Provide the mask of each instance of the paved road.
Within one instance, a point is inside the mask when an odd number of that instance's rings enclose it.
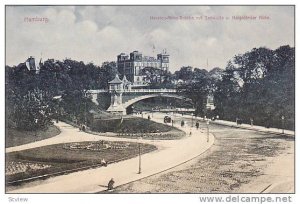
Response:
[[[207,152],[196,159],[186,164],[166,172],[125,185],[121,186],[113,191],[116,193],[171,193],[182,193],[186,192],[193,193],[286,193],[294,193],[294,138],[249,130],[245,129],[228,127],[214,124],[210,124],[210,130],[215,136],[215,143]],[[175,117],[176,123],[178,123],[183,119],[180,117]],[[200,127],[204,128],[207,124],[201,123]],[[191,120],[184,119],[190,124]]]
[[[134,158],[104,167],[82,171],[55,177],[42,181],[37,181],[26,184],[17,189],[7,192],[10,193],[92,193],[105,190],[109,180],[113,177],[116,182],[116,186],[137,180],[166,170],[196,157],[204,152],[213,144],[214,140],[213,135],[209,135],[209,142],[207,142],[207,137],[206,133],[202,133],[194,128],[192,129],[188,127],[180,128],[188,133],[188,136],[180,140],[156,140],[152,141],[146,140],[140,142],[153,144],[157,146],[158,150],[142,156],[142,173],[138,175],[138,158]],[[92,135],[87,133],[81,132],[69,125],[61,122],[58,125],[62,132],[58,136],[41,141],[16,147],[8,148],[6,150],[7,152],[18,151],[31,148],[53,144],[68,142],[106,140],[137,141],[130,139],[121,139],[112,137],[98,136]],[[162,116],[159,115],[153,119],[162,122]],[[192,134],[189,136],[190,131]]]
[[[294,137],[295,135],[295,131],[288,130],[280,128],[268,128],[261,126],[255,125],[255,122],[254,123],[252,126],[249,124],[243,123],[239,125],[238,126],[236,122],[222,120],[218,120],[212,121],[209,119],[210,120],[210,124],[218,124],[226,126],[239,128],[253,130],[261,132],[276,134],[280,134],[284,133],[285,135]],[[192,124],[192,120],[193,122],[194,120],[194,125],[196,120],[203,121],[203,118],[189,115],[183,115],[176,113],[169,115],[178,119],[186,118],[185,119],[187,120],[188,124]],[[249,123],[249,121],[245,121],[247,122]]]

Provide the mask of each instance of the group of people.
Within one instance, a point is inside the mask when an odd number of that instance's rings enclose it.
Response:
[[[80,125],[79,126],[79,130],[82,131],[86,131],[86,125],[82,124]]]
[[[114,188],[114,184],[115,182],[113,178],[110,178],[112,179],[108,182],[107,189],[108,190],[112,190]],[[105,166],[106,168],[107,164],[107,163],[104,158],[103,158],[100,163],[102,165],[100,166]]]
[[[200,125],[199,121],[197,121],[196,124],[196,128],[199,129]],[[183,119],[181,122],[181,127],[184,127],[185,123]]]

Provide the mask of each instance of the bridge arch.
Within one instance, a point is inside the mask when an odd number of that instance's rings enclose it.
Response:
[[[139,96],[129,100],[124,103],[123,102],[123,107],[126,109],[127,108],[135,103],[136,103],[145,99],[151,98],[160,97],[175,98],[185,100],[191,100],[191,99],[178,95],[174,94],[162,93],[156,93],[154,94],[150,94]]]
[[[188,101],[192,101],[192,100],[184,96],[178,94],[176,89],[133,89],[131,90],[117,89],[115,90],[88,90],[88,95],[91,96],[92,101],[96,104],[98,104],[98,100],[97,95],[105,93],[104,94],[108,93],[110,96],[110,105],[107,110],[109,112],[113,113],[126,115],[126,109],[132,105],[132,104],[136,103],[145,99],[159,97],[171,98],[175,98],[184,100]],[[107,95],[104,95],[100,98],[104,98],[108,96]]]

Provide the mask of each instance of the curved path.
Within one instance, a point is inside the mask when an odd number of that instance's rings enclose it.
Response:
[[[206,151],[214,143],[214,139],[213,135],[209,135],[209,141],[207,141],[207,133],[188,127],[183,128],[176,126],[186,132],[187,136],[180,140],[143,140],[138,142],[152,144],[157,146],[159,150],[142,155],[142,173],[138,175],[138,163],[139,161],[137,157],[127,160],[112,164],[107,167],[103,167],[81,171],[51,178],[41,181],[36,181],[22,185],[21,187],[15,190],[9,191],[6,193],[92,193],[106,190],[107,183],[112,178],[114,178],[116,186],[128,183],[166,170],[183,163],[196,157]],[[57,124],[61,130],[61,134],[52,138],[28,144],[15,147],[7,148],[5,152],[19,151],[32,148],[49,145],[61,143],[104,140],[115,141],[138,141],[134,139],[109,137],[94,135],[78,131],[78,129],[61,122]],[[162,115],[157,114],[158,119],[154,117],[153,120],[159,122],[163,121]]]
[[[194,193],[294,193],[295,170],[294,151],[295,146],[294,137],[287,135],[280,135],[267,132],[232,127],[210,123],[210,131],[215,135],[215,141],[213,146],[204,154],[191,161],[165,172],[118,187],[111,193],[181,193],[185,192]],[[182,119],[191,124],[191,118],[187,119],[184,115],[174,117],[176,123],[180,123]],[[201,122],[200,127],[205,128],[206,124]]]

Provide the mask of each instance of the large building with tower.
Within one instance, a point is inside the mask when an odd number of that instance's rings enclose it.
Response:
[[[148,85],[146,80],[145,79],[145,74],[144,69],[147,68],[153,68],[162,72],[160,73],[168,72],[169,70],[169,54],[167,54],[166,50],[163,50],[163,52],[158,54],[156,58],[155,57],[145,56],[140,52],[138,51],[134,51],[130,53],[130,55],[123,53],[117,56],[117,68],[119,73],[123,76],[125,75],[127,79],[131,82],[133,87],[143,86],[147,86]]]

